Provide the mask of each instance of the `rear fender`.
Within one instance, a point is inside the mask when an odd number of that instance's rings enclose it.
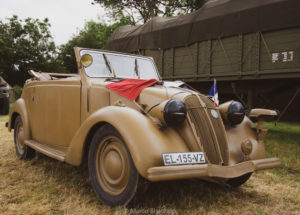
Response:
[[[27,140],[31,139],[31,132],[29,120],[28,114],[24,99],[23,98],[19,98],[14,104],[11,111],[9,116],[8,129],[10,132],[14,127],[14,123],[17,116],[18,115],[20,115],[22,120],[24,132],[24,136],[25,140]]]
[[[110,106],[101,109],[95,112],[86,119],[76,133],[67,152],[66,158],[66,162],[75,165],[81,165],[84,149],[84,145],[86,141],[88,133],[92,129],[94,125],[101,122],[110,124],[117,129],[125,141],[130,152],[131,156],[138,171],[143,177],[147,177],[147,170],[152,167],[163,166],[162,153],[169,152],[185,152],[189,151],[185,143],[176,131],[171,128],[160,129],[146,116],[139,112],[131,108],[115,106]]]

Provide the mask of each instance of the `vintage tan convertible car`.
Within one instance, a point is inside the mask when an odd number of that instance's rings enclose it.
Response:
[[[242,104],[236,101],[229,101],[216,108],[211,99],[179,82],[165,82],[161,80],[152,58],[76,47],[75,50],[78,67],[78,74],[59,74],[30,72],[33,77],[26,81],[22,96],[13,106],[7,126],[10,132],[13,128],[16,153],[20,159],[31,159],[37,151],[56,159],[77,166],[87,161],[92,186],[99,199],[111,206],[128,204],[136,193],[140,180],[157,181],[191,178],[199,178],[236,187],[246,182],[252,173],[257,170],[267,169],[280,166],[279,158],[266,158],[263,140],[267,130],[262,127],[261,120],[273,120],[278,114],[274,111],[254,108],[246,117]]]

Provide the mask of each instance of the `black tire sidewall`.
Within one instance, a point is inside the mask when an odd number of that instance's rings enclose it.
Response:
[[[226,183],[230,185],[232,188],[236,188],[242,185],[243,184],[247,181],[248,181],[252,174],[253,173],[249,173],[245,174],[241,176],[227,180]]]
[[[3,97],[5,98],[0,98],[0,115],[7,115],[9,112],[9,98],[7,97]]]
[[[0,115],[5,115],[3,114],[4,110],[4,99],[2,98],[0,98]]]
[[[21,117],[22,116],[17,116],[16,120],[15,118],[14,131],[14,141],[15,149],[17,156],[20,160],[29,159],[33,157],[34,157],[34,153],[35,151],[26,145],[24,145],[24,151],[22,154],[19,150],[17,145],[16,140],[17,131],[16,130],[19,123],[23,124]]]
[[[89,150],[88,162],[89,172],[90,177],[93,188],[98,198],[104,203],[112,207],[119,206],[123,205],[124,206],[128,204],[132,199],[137,189],[139,177],[139,174],[136,169],[128,149],[122,137],[116,129],[110,125],[104,125],[96,131],[91,143]],[[99,182],[97,178],[95,163],[96,155],[97,150],[103,138],[108,136],[116,136],[121,140],[125,147],[127,151],[130,163],[130,176],[129,181],[124,191],[120,195],[114,196],[104,191]]]
[[[9,97],[5,97],[7,98],[4,98],[3,107],[3,114],[6,115],[9,113],[9,108],[10,102],[9,101]]]

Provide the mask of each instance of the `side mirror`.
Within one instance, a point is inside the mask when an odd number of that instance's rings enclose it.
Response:
[[[85,54],[81,56],[80,61],[83,66],[87,68],[88,67],[93,63],[93,57],[89,54]]]

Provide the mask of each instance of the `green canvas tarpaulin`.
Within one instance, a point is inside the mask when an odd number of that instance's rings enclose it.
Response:
[[[242,33],[263,32],[292,27],[300,26],[300,0],[218,0],[207,3],[200,9],[192,13],[183,16],[171,17],[155,17],[143,25],[137,26],[124,26],[117,28],[108,41],[107,46],[107,50],[112,50],[126,52],[134,52],[145,49],[163,49],[188,45],[200,41],[212,39],[222,38]]]

